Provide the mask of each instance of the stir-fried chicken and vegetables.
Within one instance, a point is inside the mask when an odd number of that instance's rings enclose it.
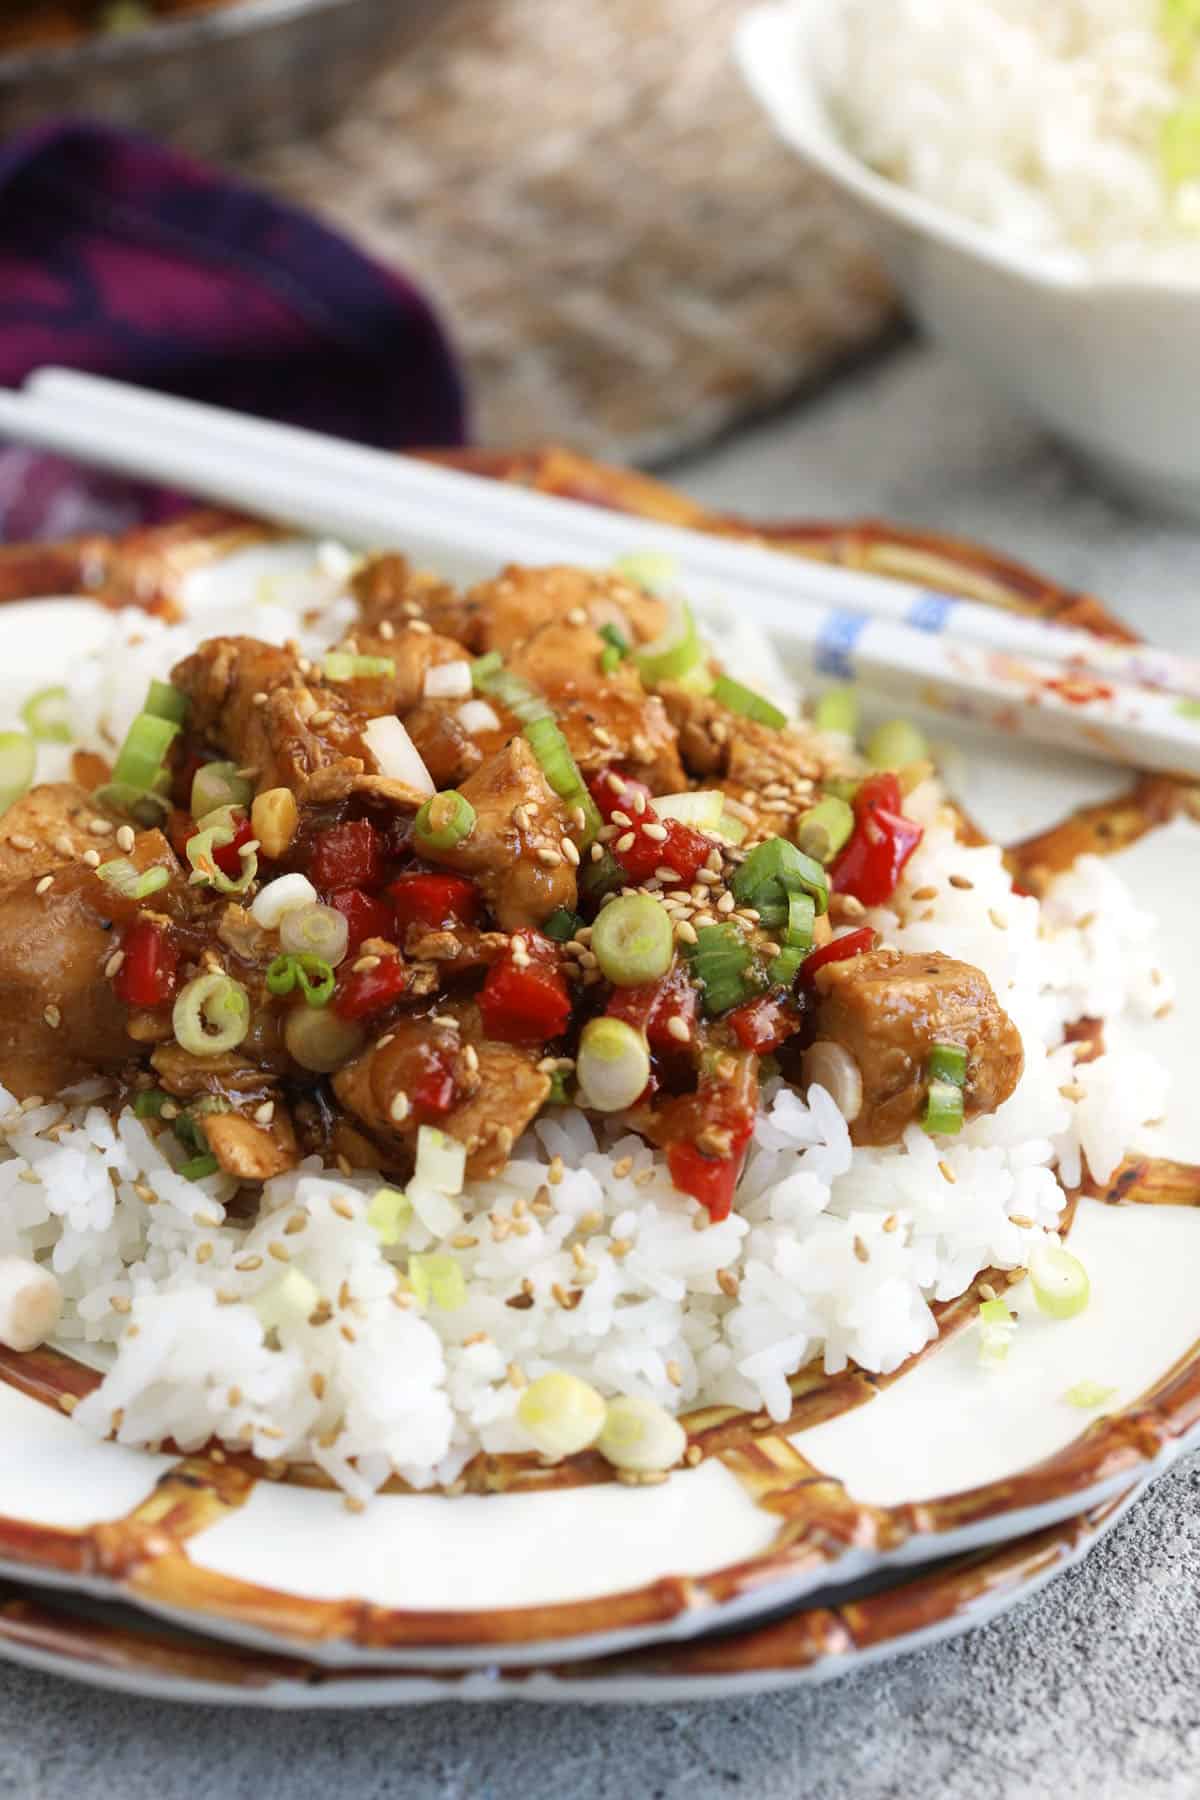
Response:
[[[111,767],[23,793],[0,821],[0,1069],[16,1099],[54,1095],[99,1072],[114,1079],[118,1100],[181,1141],[185,1176],[223,1171],[251,1189],[314,1153],[345,1171],[380,1168],[402,1185],[412,1171],[423,1126],[464,1147],[467,1177],[493,1177],[541,1110],[570,1102],[595,1115],[625,1114],[641,1137],[665,1151],[673,1184],[720,1221],[734,1205],[764,1070],[832,1094],[861,1146],[894,1144],[914,1122],[944,1134],[1005,1101],[1022,1071],[1022,1042],[981,971],[945,956],[882,948],[864,915],[891,895],[923,833],[905,813],[905,788],[928,769],[910,727],[883,731],[866,767],[836,730],[837,694],[815,724],[791,725],[772,703],[715,667],[689,614],[622,573],[519,567],[461,594],[383,555],[357,574],[358,626],[320,660],[244,636],[210,639],[155,685]]]

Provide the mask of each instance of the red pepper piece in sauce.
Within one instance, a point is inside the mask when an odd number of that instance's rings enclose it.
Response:
[[[328,895],[326,903],[346,919],[349,932],[347,954],[354,954],[365,940],[374,937],[391,939],[395,926],[392,909],[382,900],[367,893],[361,889],[352,887],[336,891]]]
[[[233,816],[233,838],[229,844],[214,846],[213,860],[219,869],[231,880],[236,881],[243,873],[243,864],[239,853],[242,846],[251,841],[253,834],[250,818],[243,812],[235,812]],[[186,845],[198,834],[199,826],[188,815],[175,810],[170,817],[168,830],[173,847],[183,863],[188,864]]]
[[[367,819],[343,822],[331,827],[316,838],[311,851],[308,874],[312,882],[322,894],[350,887],[370,890],[381,886],[387,873],[386,842],[383,833]]]
[[[478,999],[485,1034],[496,1041],[516,1043],[542,1042],[558,1037],[566,1030],[571,1014],[571,999],[557,968],[552,946],[534,934],[523,935],[534,940],[532,957],[517,962],[510,951],[490,968]],[[542,952],[540,945],[546,944],[549,955]]]
[[[711,853],[714,841],[677,820],[661,820],[652,807],[650,790],[641,782],[610,769],[601,771],[590,784],[590,791],[606,823],[615,823],[618,835],[608,846],[630,882],[639,883],[649,879],[660,865],[671,868],[683,884],[690,884]],[[646,825],[665,829],[665,837],[647,835]],[[618,811],[629,824],[611,818]]]
[[[114,995],[127,1006],[138,1008],[153,1008],[168,1004],[175,996],[179,954],[161,927],[147,921],[138,921],[127,929],[122,940],[123,961],[112,981]]]
[[[481,896],[474,883],[461,876],[426,873],[414,873],[401,876],[391,883],[387,891],[394,911],[397,930],[402,934],[413,924],[433,930],[452,928],[456,924],[473,924],[481,911]]]
[[[389,956],[381,959],[373,968],[355,971],[352,967],[339,972],[338,983],[333,1002],[334,1010],[345,1020],[359,1020],[383,1011],[403,995],[407,982],[407,975],[398,958]]]
[[[799,976],[801,984],[810,984],[817,970],[828,963],[873,951],[877,942],[877,934],[872,927],[861,927],[835,938],[828,943],[812,952],[801,965]]]
[[[661,1054],[677,1054],[688,1051],[689,1045],[671,1029],[671,1021],[678,1019],[687,1027],[689,1039],[694,1040],[699,1007],[699,994],[683,962],[677,961],[670,972],[659,981],[622,988],[614,988],[605,1009],[608,1015],[623,1020],[644,1033],[651,1050]]]
[[[616,770],[609,768],[600,771],[589,784],[592,796],[605,822],[610,822],[613,811],[621,811],[631,818],[638,816],[640,799],[642,809],[650,807],[651,791],[645,784]]]
[[[743,1047],[760,1055],[769,1055],[800,1029],[803,1019],[800,1008],[784,996],[776,994],[758,997],[745,1002],[731,1010],[726,1017]]]
[[[868,906],[882,904],[891,896],[908,861],[923,837],[923,827],[902,815],[900,783],[894,773],[880,773],[862,782],[854,798],[855,830],[830,869],[830,884],[836,892],[849,894]]]
[[[443,1117],[452,1109],[455,1097],[455,1083],[452,1057],[440,1051],[430,1051],[428,1059],[428,1066],[409,1089],[409,1096],[414,1115],[420,1123]]]
[[[694,1198],[706,1207],[713,1223],[718,1223],[730,1215],[751,1132],[747,1127],[739,1136],[728,1156],[716,1157],[706,1155],[691,1142],[679,1141],[668,1146],[667,1155],[669,1171],[674,1187]]]

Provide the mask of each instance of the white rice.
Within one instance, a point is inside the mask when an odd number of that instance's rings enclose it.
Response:
[[[932,781],[907,802],[926,834],[891,905],[871,917],[887,941],[906,949],[942,949],[984,969],[1025,1040],[1026,1073],[1001,1111],[937,1146],[914,1126],[896,1148],[857,1151],[830,1096],[769,1082],[733,1217],[698,1231],[698,1206],[672,1189],[663,1157],[617,1124],[597,1125],[572,1108],[544,1114],[520,1142],[501,1178],[471,1185],[439,1239],[417,1221],[403,1243],[385,1251],[364,1215],[379,1179],[322,1169],[316,1160],[266,1184],[254,1224],[226,1216],[234,1185],[221,1175],[191,1184],[174,1172],[186,1154],[126,1111],[113,1126],[99,1084],[24,1111],[0,1088],[0,1255],[31,1255],[53,1268],[67,1297],[59,1341],[108,1372],[73,1416],[87,1431],[131,1444],[242,1442],[263,1458],[310,1458],[360,1501],[395,1471],[416,1486],[452,1482],[473,1454],[529,1447],[515,1416],[519,1380],[567,1368],[607,1393],[636,1392],[677,1411],[717,1400],[786,1418],[789,1374],[812,1359],[888,1372],[936,1335],[930,1302],[957,1296],[984,1266],[1019,1267],[1058,1215],[1083,1162],[1104,1181],[1142,1122],[1163,1112],[1164,1074],[1149,1057],[1108,1055],[1077,1069],[1061,1034],[1069,1019],[1162,1007],[1171,988],[1153,961],[1150,923],[1109,868],[1089,856],[1057,883],[1046,905],[1014,894],[996,847],[963,848]],[[100,743],[115,726],[100,696],[127,693],[229,620],[209,608],[197,622],[165,628],[132,614],[114,619],[107,650],[71,675],[72,700],[90,738]],[[467,1302],[453,1311],[396,1303],[396,1276],[409,1250],[452,1254],[466,1277]],[[302,629],[294,602],[235,626],[319,644],[346,622],[337,583]],[[255,1306],[285,1315],[270,1339]],[[488,1215],[500,1212],[515,1223],[497,1242]],[[312,1290],[327,1302],[328,1322],[313,1325]],[[129,675],[129,634],[139,637],[137,677]],[[743,668],[761,651],[742,642]],[[529,1208],[543,1189],[551,1210]],[[455,1233],[478,1241],[452,1249]]]
[[[1176,58],[1163,28],[1161,0],[835,0],[815,40],[818,70],[836,121],[850,146],[871,166],[941,206],[1035,249],[1059,253],[1083,267],[1153,278],[1200,279],[1200,184],[1189,180],[1173,191],[1166,180],[1160,147],[1165,129],[1193,93],[1194,57]]]

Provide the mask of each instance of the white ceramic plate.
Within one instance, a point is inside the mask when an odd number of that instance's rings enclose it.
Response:
[[[706,1460],[659,1487],[635,1489],[607,1483],[475,1497],[383,1494],[365,1514],[349,1514],[332,1491],[261,1479],[246,1465],[148,1455],[87,1439],[54,1406],[64,1371],[43,1357],[0,1358],[0,1432],[18,1452],[0,1459],[0,1570],[116,1598],[251,1646],[287,1647],[329,1667],[493,1665],[502,1644],[508,1666],[583,1657],[735,1623],[838,1582],[996,1543],[1069,1517],[1166,1466],[1194,1433],[1200,1382],[1200,1303],[1193,1273],[1200,1254],[1200,1175],[1178,1177],[1191,1204],[1114,1206],[1083,1199],[1072,1235],[1092,1275],[1094,1304],[1072,1322],[1048,1325],[1017,1290],[1021,1326],[1005,1370],[982,1386],[975,1344],[948,1327],[974,1311],[973,1296],[948,1312],[945,1346],[885,1384],[853,1374],[819,1385],[788,1428],[697,1427]],[[1200,1162],[1200,1122],[1187,1103],[1190,1022],[1200,1017],[1191,896],[1200,830],[1182,817],[1122,852],[1123,873],[1159,901],[1166,928],[1164,956],[1180,977],[1179,1027],[1162,1032],[1159,1050],[1175,1065],[1179,1101],[1147,1152],[1184,1163]],[[1000,841],[1032,833],[1128,783],[1097,765],[998,758],[994,747],[977,757],[968,800],[981,826]],[[77,655],[97,622],[89,602],[0,609],[0,702],[46,680],[66,635]],[[250,615],[262,575],[306,555],[286,546],[244,553],[191,579],[197,608],[241,597]],[[1093,1425],[1060,1396],[1082,1377],[1116,1389],[1111,1416]]]

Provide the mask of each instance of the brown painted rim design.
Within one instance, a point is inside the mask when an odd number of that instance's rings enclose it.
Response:
[[[803,1607],[762,1626],[588,1661],[469,1672],[430,1668],[333,1670],[294,1656],[233,1646],[189,1632],[163,1630],[145,1620],[76,1612],[67,1596],[0,1582],[0,1654],[58,1674],[167,1699],[234,1702],[252,1706],[332,1706],[508,1699],[610,1702],[634,1699],[644,1702],[726,1697],[838,1676],[866,1659],[879,1660],[986,1623],[1080,1560],[1136,1499],[1137,1487],[1099,1506],[985,1552],[949,1559],[865,1598]]]
[[[831,1379],[807,1369],[793,1380],[797,1404],[787,1426],[718,1408],[687,1421],[700,1455],[716,1455],[781,1525],[765,1553],[701,1577],[666,1577],[636,1589],[587,1601],[476,1612],[412,1611],[290,1595],[209,1572],[187,1559],[186,1541],[244,1502],[257,1481],[279,1473],[222,1453],[183,1458],[129,1516],[76,1533],[0,1518],[0,1560],[10,1571],[38,1570],[222,1632],[303,1646],[316,1656],[425,1648],[455,1656],[480,1647],[555,1644],[580,1656],[601,1640],[693,1635],[716,1616],[782,1602],[800,1581],[811,1587],[838,1563],[843,1571],[883,1553],[902,1559],[962,1548],[973,1533],[1004,1520],[1016,1532],[1064,1518],[1086,1495],[1097,1502],[1169,1462],[1200,1424],[1200,1340],[1139,1402],[1096,1422],[1060,1451],[1009,1478],[928,1502],[880,1508],[859,1503],[808,1463],[783,1434],[859,1406],[913,1365],[881,1380],[853,1370]],[[756,526],[707,512],[652,480],[551,449],[523,454],[465,452],[454,460],[479,473],[714,532],[758,538],[786,551],[955,587],[987,602],[1122,637],[1131,635],[1092,598],[1063,589],[1017,564],[962,543],[872,523]],[[76,591],[108,604],[138,603],[169,614],[173,587],[182,572],[276,533],[227,514],[208,512],[167,527],[61,545],[0,549],[0,600]],[[1200,784],[1144,776],[1113,804],[1092,808],[1010,852],[1010,863],[1025,885],[1035,889],[1084,850],[1110,853],[1183,812],[1200,817]],[[1200,1205],[1200,1169],[1143,1157],[1127,1164],[1099,1198],[1124,1203]],[[89,1370],[51,1352],[20,1358],[0,1356],[0,1379],[64,1411],[96,1379]],[[480,1488],[576,1484],[602,1476],[597,1459],[584,1457],[548,1475],[518,1458],[490,1459],[476,1472]],[[940,1344],[972,1313],[975,1285],[940,1313]]]

